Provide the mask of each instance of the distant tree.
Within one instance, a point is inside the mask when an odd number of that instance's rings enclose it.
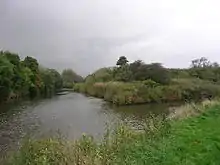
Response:
[[[196,77],[205,80],[213,81],[215,82],[220,81],[220,75],[219,68],[219,64],[216,62],[213,63],[211,62],[207,59],[203,57],[199,59],[197,59],[192,61],[191,67],[189,71],[189,72],[192,77]]]
[[[50,74],[51,74],[54,81],[54,87],[57,91],[57,89],[61,89],[63,84],[63,83],[62,77],[59,72],[54,69],[49,69]]]
[[[144,63],[144,62],[140,60],[138,60],[130,64],[130,69],[133,73],[139,70],[142,65],[143,67]]]
[[[71,69],[64,69],[62,73],[63,85],[67,87],[71,87],[73,84],[74,83],[83,82],[84,78],[79,75]]]
[[[168,84],[170,80],[170,77],[168,69],[165,68],[159,63],[146,64],[142,61],[138,60],[130,64],[129,67],[132,74],[131,75],[131,79],[137,81],[149,80],[150,79],[156,82],[157,83],[164,84]]]
[[[129,67],[132,73],[132,80],[139,80],[137,81],[145,80],[147,79],[147,75],[148,69],[147,71],[147,66],[143,61],[139,60],[138,60],[134,62],[129,65]]]
[[[93,73],[93,75],[94,81],[99,82],[105,82],[113,80],[113,69],[109,68],[101,68],[99,69]]]
[[[145,67],[147,67],[147,79],[150,79],[156,82],[157,83],[164,84],[168,84],[170,81],[170,77],[168,69],[165,68],[161,65],[163,64],[157,63],[151,63],[153,64],[149,64]]]
[[[40,68],[40,73],[43,83],[43,88],[41,88],[42,93],[46,96],[51,96],[53,93],[62,88],[62,78],[60,74],[54,69]]]
[[[211,63],[207,58],[203,57],[202,58],[193,60],[191,66],[193,68],[199,68],[210,67],[212,64]]]
[[[125,56],[121,56],[117,62],[116,65],[121,66],[125,65],[129,62]]]
[[[219,64],[217,62],[213,62],[215,63],[212,63],[212,67],[217,68],[219,68]]]

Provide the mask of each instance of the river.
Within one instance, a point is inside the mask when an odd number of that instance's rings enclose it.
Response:
[[[0,157],[13,147],[18,145],[21,140],[26,136],[29,136],[33,138],[52,137],[60,134],[65,137],[71,139],[75,139],[80,137],[84,133],[93,135],[98,138],[102,135],[106,128],[106,125],[111,126],[119,122],[124,122],[133,126],[140,124],[145,120],[150,113],[156,114],[156,115],[167,112],[169,106],[165,104],[159,104],[127,106],[114,106],[100,99],[85,96],[81,94],[70,92],[69,94],[56,96],[52,98],[33,101],[25,101],[0,107]]]

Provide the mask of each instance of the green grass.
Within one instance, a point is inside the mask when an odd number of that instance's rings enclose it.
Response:
[[[80,140],[72,142],[68,142],[64,140],[57,140],[53,139],[37,141],[30,140],[26,142],[20,150],[10,161],[10,165],[75,165],[149,165],[220,165],[220,104],[216,102],[213,104],[203,104],[192,108],[198,113],[192,113],[193,110],[189,111],[193,116],[179,120],[179,118],[174,120],[164,120],[159,117],[155,117],[149,118],[144,126],[142,131],[135,131],[123,125],[119,125],[113,132],[107,131],[102,142],[96,142],[91,136],[83,136]]]

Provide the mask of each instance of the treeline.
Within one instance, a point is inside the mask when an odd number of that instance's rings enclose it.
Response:
[[[64,69],[62,73],[63,87],[66,88],[73,88],[74,83],[79,83],[84,81],[83,77],[79,75],[71,69]]]
[[[58,89],[62,88],[62,78],[58,71],[54,69],[50,69],[39,67],[39,63],[35,58],[27,56],[24,60],[21,60],[18,54],[7,52],[9,51],[1,51],[0,54],[0,102],[1,102],[22,97],[33,97],[41,95],[41,96],[45,96],[53,94]]]
[[[110,68],[102,68],[85,78],[85,83],[75,85],[75,90],[81,92],[94,96],[99,97],[116,104],[130,104],[154,102],[186,101],[195,100],[199,100],[207,98],[211,99],[211,98],[220,96],[220,68],[217,62],[212,63],[208,59],[204,58],[193,60],[191,66],[186,69],[172,69],[163,67],[161,63],[155,63],[147,64],[140,60],[130,63],[128,61],[126,57],[122,56],[116,63],[117,66]]]
[[[73,87],[74,82],[80,82],[84,79],[78,75],[73,71],[69,69],[63,71],[62,75],[54,69],[50,69],[41,67],[36,59],[28,56],[21,60],[18,54],[12,53],[8,51],[0,51],[0,103],[16,99],[25,97],[48,96],[52,95],[57,91],[64,87]]]
[[[104,82],[113,81],[128,82],[150,80],[154,81],[161,84],[168,84],[170,81],[170,77],[168,69],[164,68],[160,63],[145,64],[143,61],[139,60],[129,64],[127,58],[123,56],[121,57],[120,57],[116,64],[117,66],[118,67],[107,68],[103,68],[90,75],[86,77],[86,82]]]

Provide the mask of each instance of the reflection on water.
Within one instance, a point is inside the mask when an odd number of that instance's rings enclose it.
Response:
[[[10,147],[18,144],[22,138],[28,135],[34,138],[49,137],[56,135],[59,132],[66,137],[71,139],[80,137],[82,133],[91,134],[98,137],[103,133],[106,127],[106,124],[111,125],[117,122],[124,122],[134,124],[142,123],[150,113],[156,114],[167,113],[167,111],[169,106],[165,104],[143,105],[125,106],[115,106],[105,102],[103,100],[85,96],[77,93],[68,93],[70,94],[57,96],[51,99],[47,99],[34,101],[28,101],[0,107],[1,116],[0,117],[0,156]]]

